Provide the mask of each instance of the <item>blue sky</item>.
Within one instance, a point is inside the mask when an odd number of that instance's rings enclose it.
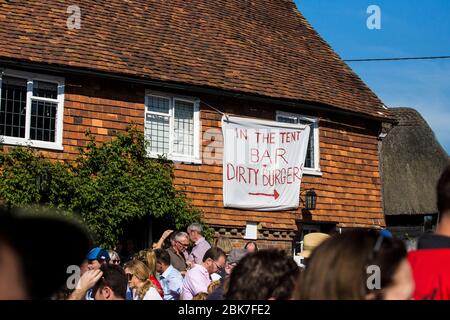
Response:
[[[294,0],[298,8],[310,23],[341,57],[345,59],[399,57],[434,56],[450,55],[450,0],[444,0],[334,0]],[[371,62],[348,62],[350,66],[382,100],[389,107],[411,107],[417,109],[431,126],[442,146],[450,153],[450,59],[443,60]],[[381,10],[381,30],[369,30],[366,24],[367,18],[371,15],[366,12],[369,5],[378,5]]]

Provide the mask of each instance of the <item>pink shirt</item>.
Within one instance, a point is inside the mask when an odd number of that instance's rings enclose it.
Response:
[[[197,294],[201,292],[207,293],[208,286],[211,282],[211,278],[206,268],[201,265],[197,264],[187,272],[185,278],[183,279],[183,283],[181,295],[181,300],[191,300]]]
[[[190,254],[189,255],[187,260],[193,262],[197,264],[201,264],[203,262],[203,258],[207,250],[211,248],[211,246],[204,237],[200,237],[195,243]]]

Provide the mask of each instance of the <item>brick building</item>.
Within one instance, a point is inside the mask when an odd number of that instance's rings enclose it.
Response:
[[[220,234],[231,236],[240,246],[247,224],[258,224],[258,245],[291,248],[293,240],[312,230],[330,232],[339,228],[366,227],[370,228],[384,226],[378,152],[378,138],[383,122],[392,122],[388,111],[375,95],[319,36],[296,8],[292,0],[248,1],[237,0],[175,1],[77,1],[79,11],[68,8],[70,2],[38,1],[0,1],[0,57],[1,81],[0,134],[7,145],[30,143],[52,159],[73,159],[79,146],[86,144],[85,130],[89,128],[99,141],[109,140],[118,130],[124,130],[129,123],[136,123],[150,139],[149,157],[164,153],[176,163],[175,183],[204,214],[205,220]],[[222,165],[209,160],[221,155],[220,112],[264,119],[310,124],[312,127],[300,197],[304,201],[304,191],[313,188],[318,196],[316,210],[302,211],[303,204],[295,211],[264,212],[224,208],[222,200]]]

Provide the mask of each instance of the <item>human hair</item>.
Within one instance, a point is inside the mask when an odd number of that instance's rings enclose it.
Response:
[[[221,236],[217,238],[214,243],[214,246],[219,248],[221,249],[228,255],[233,248],[231,240],[227,237],[225,237]]]
[[[161,246],[162,249],[167,249],[171,247],[172,246],[172,242],[176,233],[175,231],[172,231],[164,240]]]
[[[200,234],[202,234],[203,228],[201,224],[199,223],[193,223],[189,225],[187,229],[189,233],[191,231],[196,231]]]
[[[304,271],[302,272],[294,298],[305,300],[361,300],[366,299],[369,293],[373,293],[375,298],[382,299],[382,290],[392,284],[394,275],[400,264],[407,255],[407,251],[403,242],[398,239],[384,236],[375,230],[368,230],[356,229],[340,234],[336,234],[319,245],[313,252]],[[377,266],[381,272],[380,277],[380,290],[370,290],[367,285],[368,277],[372,275],[369,271],[368,266]]]
[[[129,269],[132,274],[138,279],[142,282],[144,283],[142,287],[137,290],[138,297],[141,301],[142,300],[147,292],[151,287],[157,289],[149,279],[150,275],[150,271],[147,265],[143,262],[139,260],[135,259],[126,263],[124,267],[125,269]]]
[[[245,256],[232,271],[229,280],[228,288],[225,293],[225,298],[229,300],[266,300],[272,298],[279,300],[288,300],[291,296],[299,274],[299,268],[292,258],[283,251],[275,249],[268,249],[259,251]]]
[[[193,300],[206,300],[208,296],[208,293],[202,292],[200,292],[196,294],[192,299]]]
[[[181,232],[177,232],[174,237],[175,241],[179,241],[183,239],[181,238],[184,238],[189,240],[189,236],[186,232],[180,231]]]
[[[120,266],[111,264],[104,264],[99,268],[103,273],[102,277],[96,283],[93,288],[93,295],[95,296],[96,292],[106,287],[110,287],[116,296],[121,298],[126,299],[127,283],[127,277],[124,271]]]
[[[441,175],[437,185],[437,206],[440,213],[441,214],[447,213],[450,214],[450,166],[448,166]]]
[[[258,247],[256,243],[257,242],[251,241],[250,241],[246,243],[244,247],[244,249],[247,249],[250,244],[253,244],[255,247],[255,252],[258,251]]]
[[[171,264],[171,261],[169,253],[165,250],[161,249],[155,249],[154,252],[156,257],[156,261],[168,266]]]
[[[144,263],[145,263],[149,270],[151,276],[155,276],[156,272],[156,256],[153,249],[149,249],[145,250],[141,250],[136,256],[136,259]]]
[[[206,262],[207,259],[211,259],[214,261],[218,261],[221,256],[224,256],[222,257],[226,258],[226,256],[225,252],[221,249],[220,248],[212,247],[206,251],[202,260],[204,262]]]
[[[108,250],[108,255],[109,253],[110,260],[109,260],[111,264],[111,261],[115,260],[119,260],[120,262],[120,257],[118,253],[116,251],[112,250]]]
[[[209,294],[210,294],[215,291],[215,290],[221,286],[221,281],[219,280],[215,280],[217,281],[213,281],[208,285],[207,292]]]

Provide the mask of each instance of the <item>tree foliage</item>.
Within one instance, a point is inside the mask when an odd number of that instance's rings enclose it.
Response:
[[[116,244],[126,224],[138,218],[142,218],[146,216],[163,217],[171,222],[170,228],[183,229],[190,223],[201,221],[201,212],[193,207],[182,193],[175,189],[173,183],[173,164],[164,158],[152,159],[147,156],[147,144],[142,133],[131,126],[126,133],[119,134],[110,141],[100,144],[89,134],[90,140],[85,148],[80,148],[80,152],[75,161],[69,162],[50,161],[34,150],[28,147],[16,147],[7,152],[0,152],[0,201],[10,206],[28,206],[43,203],[53,208],[64,210],[81,218],[97,238],[98,244],[110,247]]]

